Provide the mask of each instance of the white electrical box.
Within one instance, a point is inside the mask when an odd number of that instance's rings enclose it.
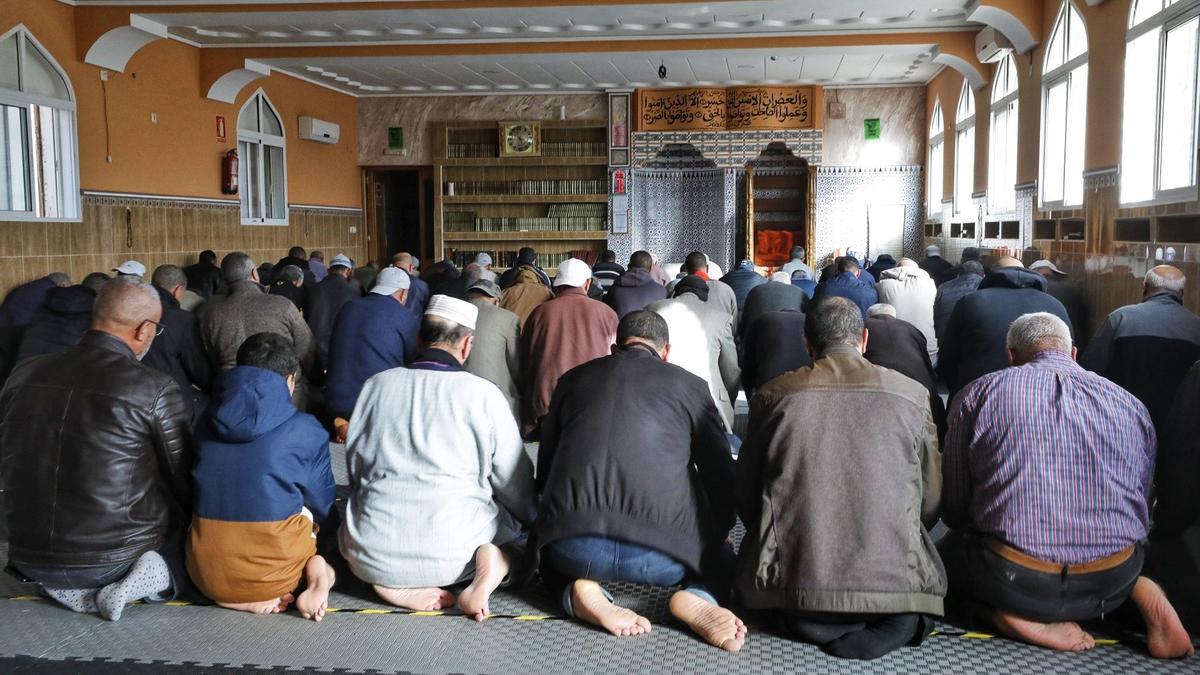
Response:
[[[299,135],[301,139],[330,144],[338,144],[340,136],[340,125],[307,116],[300,116],[299,121]]]

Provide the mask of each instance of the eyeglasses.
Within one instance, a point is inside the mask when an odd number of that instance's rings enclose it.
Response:
[[[139,330],[147,323],[155,325],[155,337],[161,336],[166,329],[166,327],[164,324],[151,320],[144,320],[142,324],[139,326]]]

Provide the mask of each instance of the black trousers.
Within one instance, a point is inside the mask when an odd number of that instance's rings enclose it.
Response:
[[[1050,573],[1032,570],[1007,560],[990,549],[981,534],[957,529],[939,541],[938,549],[946,568],[949,582],[948,603],[968,619],[984,621],[990,609],[997,609],[1037,622],[1083,621],[1100,618],[1121,606],[1130,595],[1143,567],[1145,552],[1140,543],[1128,560],[1109,570],[1082,574]]]
[[[933,628],[933,619],[928,616],[913,613],[895,614],[850,614],[819,612],[777,613],[777,625],[787,637],[818,645],[830,654],[838,657],[864,660],[879,658],[903,646],[919,646]]]
[[[1200,525],[1194,525],[1173,538],[1152,539],[1147,551],[1145,575],[1161,585],[1185,626],[1194,635],[1200,635]]]

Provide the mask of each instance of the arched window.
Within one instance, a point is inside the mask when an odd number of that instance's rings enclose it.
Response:
[[[21,26],[0,37],[0,220],[10,219],[79,220],[80,202],[74,95],[68,78],[45,49]]]
[[[975,128],[975,109],[974,94],[968,84],[964,81],[960,94],[956,112],[955,125],[956,136],[955,143],[954,184],[954,209],[956,214],[966,213],[972,203],[974,160]]]
[[[1126,51],[1120,199],[1123,204],[1196,200],[1197,196],[1197,118],[1200,114],[1197,93],[1197,59],[1200,28],[1200,3],[1165,0],[1135,0],[1131,6]]]
[[[1042,143],[1040,194],[1042,206],[1048,208],[1081,205],[1083,200],[1083,173],[1087,83],[1087,35],[1082,19],[1070,0],[1065,0],[1051,31],[1046,52],[1043,74]]]
[[[991,112],[988,183],[989,211],[993,213],[1007,213],[1015,210],[1016,159],[1018,136],[1017,130],[1018,88],[1016,67],[1011,54],[997,64],[991,95]]]
[[[928,162],[927,219],[940,219],[943,193],[944,139],[944,123],[940,101],[935,100],[929,131],[929,157]]]
[[[281,118],[263,92],[259,90],[248,100],[239,113],[238,126],[239,175],[241,211],[243,224],[287,225],[287,199],[285,140]]]

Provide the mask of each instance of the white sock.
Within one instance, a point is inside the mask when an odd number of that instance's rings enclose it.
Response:
[[[43,587],[42,591],[48,596],[62,605],[78,613],[96,613],[98,609],[96,599],[97,589],[52,589]]]
[[[156,552],[151,551],[142,555],[124,578],[100,589],[96,595],[96,602],[100,615],[111,621],[118,621],[126,605],[130,602],[142,599],[154,599],[171,588],[170,571],[164,559]]]

